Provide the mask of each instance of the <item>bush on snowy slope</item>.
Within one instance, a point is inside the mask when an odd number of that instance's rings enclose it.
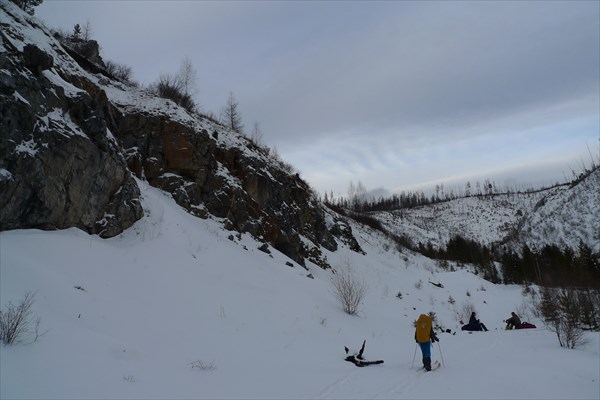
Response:
[[[585,345],[587,340],[584,334],[585,330],[594,331],[600,331],[600,289],[549,288],[542,286],[540,296],[531,296],[531,304],[534,314],[542,320],[547,328],[556,334],[560,346],[572,349]]]
[[[185,88],[183,77],[179,75],[165,74],[160,74],[158,81],[150,85],[148,89],[153,93],[160,97],[171,100],[185,109],[192,114],[197,112],[197,106],[192,96]]]
[[[6,305],[4,309],[0,309],[0,341],[7,345],[11,345],[23,339],[24,336],[30,333],[34,324],[35,335],[32,341],[35,342],[38,338],[40,334],[39,330],[41,319],[33,315],[32,308],[35,298],[35,293],[27,292],[19,303],[15,305],[11,302]]]
[[[359,307],[367,293],[367,285],[365,281],[357,275],[350,263],[346,261],[346,264],[334,270],[334,274],[331,279],[332,292],[345,312],[350,315],[356,315]]]

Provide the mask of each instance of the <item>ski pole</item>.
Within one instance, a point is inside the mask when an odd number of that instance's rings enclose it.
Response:
[[[413,354],[413,359],[411,367],[411,369],[414,368],[414,364],[416,355],[416,351],[417,351],[418,344],[416,344],[415,347],[414,356]]]
[[[442,364],[445,368],[445,363],[443,357],[442,351],[441,350],[441,346],[439,342],[439,339],[438,341],[438,345],[440,353],[441,358],[442,360]]]

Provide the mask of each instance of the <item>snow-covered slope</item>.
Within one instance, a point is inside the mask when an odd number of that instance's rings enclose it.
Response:
[[[449,240],[456,234],[488,246],[495,243],[507,242],[517,248],[524,243],[533,248],[539,248],[547,244],[552,244],[577,250],[580,241],[591,247],[595,253],[600,253],[600,169],[596,169],[578,184],[572,187],[566,185],[530,193],[501,194],[497,195],[461,198],[431,205],[389,212],[374,212],[369,214],[377,219],[391,232],[408,238],[418,245],[431,243],[434,248],[444,248]]]
[[[197,219],[175,204],[170,195],[139,181],[145,216],[122,234],[106,241],[74,229],[51,232],[23,230],[0,232],[0,303],[17,302],[27,291],[36,292],[33,312],[41,318],[41,336],[31,344],[32,334],[20,344],[0,347],[0,398],[430,398],[599,398],[599,334],[588,334],[589,344],[577,350],[560,349],[554,334],[541,329],[505,332],[502,321],[514,310],[520,311],[524,299],[519,286],[493,285],[464,270],[440,273],[431,260],[407,252],[399,253],[379,235],[355,224],[351,225],[366,256],[343,247],[327,255],[333,266],[350,265],[367,282],[368,291],[357,317],[344,314],[329,288],[331,273],[307,262],[308,269],[286,266],[287,258],[275,250],[269,255],[256,249],[260,244],[248,235],[230,236],[217,219]],[[441,344],[433,347],[433,358],[445,362],[445,367],[429,374],[417,370],[421,358],[414,345],[412,323],[420,313],[434,311],[441,326],[454,330],[460,327],[458,314],[465,303],[471,303],[491,332],[440,334]],[[385,359],[385,364],[360,369],[344,360],[343,346],[356,347],[366,338],[366,359]],[[428,282],[443,283],[442,289]]]
[[[485,245],[500,241],[517,226],[522,214],[533,207],[545,195],[539,192],[534,193],[509,195],[484,196],[461,198],[435,204],[390,212],[375,212],[370,214],[381,221],[387,229],[396,234],[408,237],[416,244],[426,244],[430,242],[436,248],[443,248],[452,237],[458,234],[468,239],[476,240]]]
[[[569,247],[576,250],[580,241],[590,246],[595,254],[600,254],[600,168],[597,168],[594,172],[573,187],[568,187],[548,193],[523,220],[519,230],[520,240],[530,245],[539,247],[548,244],[554,244],[560,247]]]

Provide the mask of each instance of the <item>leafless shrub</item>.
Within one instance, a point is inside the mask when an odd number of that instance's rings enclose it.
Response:
[[[583,329],[594,331],[600,331],[600,289],[595,289],[587,288],[578,292],[578,300],[581,310],[581,321]]]
[[[185,57],[182,61],[177,76],[181,86],[183,93],[190,96],[194,96],[197,90],[197,72],[192,63],[189,57]]]
[[[367,288],[365,281],[356,275],[349,263],[335,271],[331,281],[332,292],[346,313],[350,315],[356,315],[359,306],[366,294]]]
[[[295,167],[291,164],[285,161],[281,160],[279,160],[280,167],[286,172],[289,174],[293,174],[297,173]]]
[[[55,28],[57,29],[52,28],[51,31],[53,35],[54,38],[62,42],[64,39],[69,37],[71,33],[67,30],[63,28]]]
[[[264,136],[260,127],[260,123],[256,121],[255,121],[252,128],[250,138],[251,142],[257,146],[257,147],[261,147],[263,143],[263,138]]]
[[[439,326],[436,313],[432,311],[431,310],[428,314],[432,319],[432,326]]]
[[[450,269],[450,265],[448,261],[447,260],[439,259],[436,261],[438,267],[443,270],[447,271]]]
[[[467,300],[463,303],[461,308],[457,311],[457,315],[461,323],[467,323],[469,320],[472,313],[476,311],[475,307],[473,303]],[[462,322],[465,321],[467,322]]]
[[[233,92],[230,92],[228,96],[227,103],[223,108],[221,112],[221,121],[225,126],[231,130],[240,134],[243,134],[244,128],[239,108],[239,104]]]
[[[16,340],[29,332],[31,327],[32,321],[35,325],[34,329],[35,333],[34,342],[40,336],[39,332],[40,318],[33,319],[31,308],[34,302],[35,293],[27,292],[19,304],[14,306],[10,301],[4,310],[0,310],[0,338],[5,344],[10,345],[14,344]]]
[[[157,82],[149,86],[149,90],[160,97],[168,99],[183,107],[190,112],[194,113],[197,111],[197,107],[192,97],[189,93],[184,92],[184,87],[179,77],[175,75],[167,74],[161,74]]]
[[[140,85],[133,80],[133,71],[131,67],[126,65],[120,64],[109,60],[105,62],[106,70],[109,76],[113,78],[130,86],[138,87]]]
[[[269,155],[279,164],[280,168],[289,174],[295,174],[296,172],[295,168],[290,164],[283,160],[280,154],[275,146],[270,149]]]
[[[82,28],[81,36],[84,41],[88,41],[92,39],[92,34],[93,30],[89,19],[86,20],[86,21],[81,28]]]
[[[549,288],[545,287],[541,289],[541,294],[538,302],[535,297],[531,300],[534,302],[533,309],[537,317],[541,319],[549,330],[556,333],[560,346],[573,349],[586,343],[581,320],[584,310],[576,289],[558,288]]]
[[[532,287],[529,283],[525,282],[523,285],[522,292],[521,292],[524,298],[530,295],[535,296],[536,293],[535,288]]]
[[[520,305],[516,307],[516,313],[520,318],[522,322],[528,322],[533,320],[534,314],[527,300],[524,300]]]
[[[214,112],[210,111],[199,111],[198,114],[202,117],[207,119],[215,124],[219,125],[224,127],[224,126],[219,120],[219,119]]]

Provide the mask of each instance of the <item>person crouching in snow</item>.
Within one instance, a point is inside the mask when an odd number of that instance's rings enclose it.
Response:
[[[421,314],[416,322],[415,336],[415,340],[421,348],[422,356],[423,366],[427,371],[431,371],[431,343],[438,341],[439,343],[439,338],[435,334],[433,330],[432,323],[433,321],[431,316],[423,314]]]
[[[511,312],[511,317],[505,321],[507,323],[506,328],[508,330],[510,330],[520,325],[521,325],[521,321],[517,314],[515,312]]]

